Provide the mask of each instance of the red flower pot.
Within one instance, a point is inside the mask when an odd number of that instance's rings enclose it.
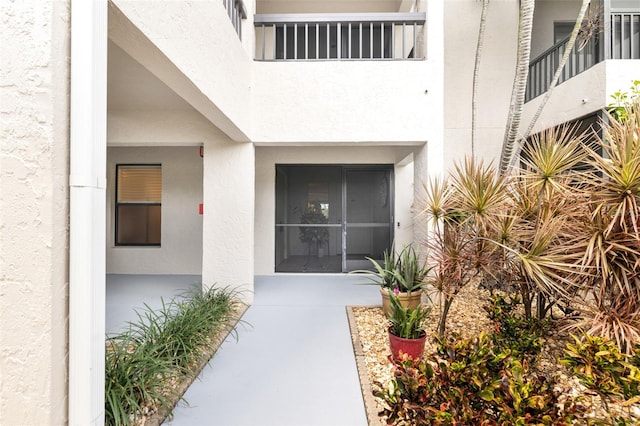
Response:
[[[409,356],[413,359],[417,359],[421,358],[424,352],[426,337],[426,331],[421,331],[421,337],[414,339],[407,339],[398,337],[392,334],[391,327],[388,330],[388,334],[393,360],[399,360],[401,352]]]

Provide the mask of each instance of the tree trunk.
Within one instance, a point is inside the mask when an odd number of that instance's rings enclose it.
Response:
[[[500,161],[500,173],[504,174],[508,167],[519,130],[521,116],[523,108],[529,68],[529,64],[531,48],[531,36],[535,4],[535,0],[522,0],[521,3],[519,24],[518,47],[516,70],[512,92],[512,94]]]
[[[518,157],[524,141],[529,137],[533,129],[549,99],[553,90],[556,86],[560,76],[569,57],[574,47],[580,29],[590,3],[590,0],[583,0],[576,22],[569,40],[566,47],[565,51],[557,68],[547,91],[534,116],[529,124],[527,129],[519,140],[518,146],[509,164],[513,166],[514,160]]]
[[[444,305],[442,313],[439,321],[438,328],[438,333],[439,337],[444,337],[444,333],[446,329],[446,322],[448,314],[449,311],[451,306],[454,299],[454,297],[445,297]]]
[[[482,0],[482,8],[480,22],[477,45],[475,58],[473,79],[472,96],[471,143],[471,149],[472,157],[475,158],[475,148],[477,137],[477,101],[478,81],[480,62],[484,41],[484,37],[486,25],[486,21],[488,6],[490,0]]]

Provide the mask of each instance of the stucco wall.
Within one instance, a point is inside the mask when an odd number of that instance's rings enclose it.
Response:
[[[198,206],[202,201],[203,161],[196,146],[189,147],[172,147],[138,148],[109,147],[107,154],[107,234],[106,263],[107,273],[128,274],[202,274],[202,217],[198,211]],[[161,164],[162,172],[161,247],[143,247],[115,246],[115,173],[117,164],[154,164]]]
[[[505,129],[514,75],[517,43],[518,11],[518,2],[509,0],[490,1],[487,17],[486,29],[479,74],[477,119],[478,139],[475,145],[477,157],[496,161],[499,157]],[[444,160],[445,168],[449,168],[454,162],[462,159],[465,154],[471,155],[471,106],[473,73],[481,8],[481,2],[470,0],[444,2],[444,24],[445,28],[444,47],[444,93]]]
[[[65,424],[67,416],[67,372],[68,212],[69,106],[68,101],[69,57],[69,1],[52,1],[26,0],[17,2],[1,2],[0,51],[0,132],[2,141],[0,156],[0,425],[26,425]]]
[[[247,303],[251,303],[253,299],[254,259],[254,204],[255,200],[254,183],[254,144],[232,142],[227,139],[205,140],[204,149],[204,205],[202,277],[204,287],[210,287],[216,285],[235,288],[240,292],[239,296]],[[260,256],[267,255],[261,252]]]
[[[250,115],[246,113],[250,106],[251,62],[252,36],[253,30],[244,20],[244,42],[240,42],[221,1],[165,1],[159,6],[158,2],[148,1],[114,0],[109,7],[109,38],[137,61],[148,69],[234,140],[247,140],[250,124]],[[248,15],[253,15],[253,2],[246,2]]]
[[[583,116],[603,108],[611,102],[611,95],[618,90],[627,91],[631,85],[632,81],[638,79],[640,64],[640,60],[608,60],[597,64],[588,70],[556,86],[533,130],[533,133]],[[527,126],[540,104],[544,96],[540,96],[526,104],[523,113],[523,125]]]
[[[315,142],[376,141],[393,143],[399,141],[422,141],[428,139],[430,113],[441,107],[426,92],[434,83],[429,78],[431,64],[427,61],[316,61],[310,62],[254,62],[253,85],[253,141],[258,142]]]
[[[224,134],[194,110],[109,110],[107,124],[108,146],[155,146],[162,145],[166,146],[187,145],[195,146],[202,144],[204,140],[227,138]]]
[[[395,244],[400,247],[413,241],[412,225],[410,220],[413,195],[411,182],[413,178],[413,167],[411,158],[407,159],[415,147],[376,147],[372,146],[358,147],[318,146],[314,147],[257,147],[255,165],[255,275],[269,275],[274,273],[275,251],[275,164],[395,164],[395,216],[401,225],[401,230],[396,229]]]

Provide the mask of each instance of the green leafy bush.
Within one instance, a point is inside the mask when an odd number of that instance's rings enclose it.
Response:
[[[488,305],[483,307],[494,324],[494,333],[491,334],[491,338],[494,344],[502,350],[511,350],[512,354],[517,357],[533,357],[539,354],[542,348],[543,342],[542,337],[549,327],[548,321],[544,320],[540,320],[534,317],[526,318],[517,317],[515,311],[520,303],[520,298],[516,296],[508,299],[499,294],[494,294],[491,298]]]
[[[601,394],[628,399],[640,396],[640,370],[638,364],[640,348],[636,348],[634,355],[626,355],[621,353],[618,347],[614,342],[601,337],[584,334],[584,340],[574,336],[575,344],[567,344],[564,357],[559,362],[571,368],[573,372],[585,386]]]
[[[560,425],[570,424],[576,406],[567,400],[564,411],[560,411],[556,405],[558,396],[553,390],[554,381],[529,373],[528,363],[513,358],[509,350],[497,350],[489,336],[483,334],[472,340],[446,342],[441,340],[437,351],[427,356],[421,361],[406,359],[398,361],[391,385],[386,390],[378,383],[374,395],[382,399],[387,405],[380,415],[386,417],[387,424],[412,425],[523,425],[527,424]]]
[[[169,410],[177,395],[172,394],[168,382],[191,373],[198,361],[202,358],[205,349],[211,342],[211,338],[228,323],[234,310],[235,293],[228,289],[212,288],[204,292],[188,292],[180,298],[166,303],[163,300],[161,308],[155,311],[148,307],[142,312],[138,312],[138,321],[130,323],[129,331],[107,338],[107,346],[105,364],[105,425],[121,425],[130,424],[142,414],[155,411],[161,408]]]

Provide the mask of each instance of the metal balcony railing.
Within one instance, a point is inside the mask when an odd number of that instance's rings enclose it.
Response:
[[[592,38],[579,50],[575,45],[566,64],[563,69],[558,82],[559,84],[579,74],[605,59],[640,59],[640,11],[636,12],[617,12],[609,14],[608,23],[605,27],[605,31]],[[569,37],[553,46],[530,63],[525,102],[531,100],[547,91],[561,59],[565,52]]]
[[[241,29],[242,25],[242,19],[246,19],[247,15],[246,10],[244,4],[242,0],[222,0],[225,8],[234,28],[240,39],[242,39],[242,33]]]
[[[611,41],[611,57],[607,59],[640,59],[640,11],[625,13],[610,13]]]
[[[525,101],[531,100],[547,91],[560,62],[566,50],[569,39],[568,38],[556,44],[532,61],[529,67],[529,71]],[[558,84],[559,84],[580,73],[588,69],[600,61],[600,55],[599,42],[597,38],[593,38],[580,50],[574,47],[559,77]]]
[[[419,40],[426,21],[426,13],[362,13],[360,14],[271,14],[255,15],[254,24],[256,28],[256,46],[255,59],[262,61],[277,61],[292,60],[297,61],[320,60],[373,60],[424,59]]]

